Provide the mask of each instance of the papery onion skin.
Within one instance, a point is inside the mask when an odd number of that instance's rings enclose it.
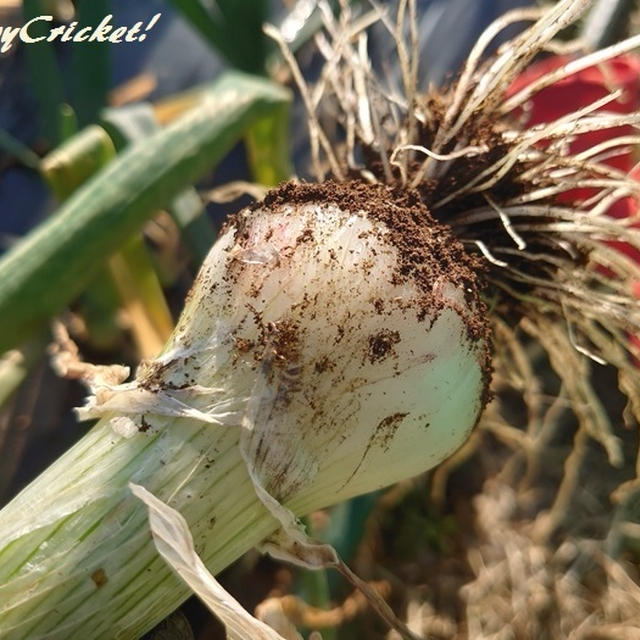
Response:
[[[477,264],[441,224],[434,221],[415,193],[377,185],[332,182],[321,185],[284,185],[232,219],[202,269],[166,354],[139,377],[141,386],[163,388],[209,387],[226,390],[224,402],[235,404],[233,398],[246,397],[245,426],[254,430],[249,449],[256,471],[268,491],[280,501],[290,500],[306,487],[325,487],[327,503],[378,488],[417,474],[440,463],[466,440],[486,402],[490,376],[488,323],[484,304],[480,301]],[[195,399],[199,409],[206,411],[206,398]]]

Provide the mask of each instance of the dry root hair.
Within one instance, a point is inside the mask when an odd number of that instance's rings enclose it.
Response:
[[[588,555],[606,578],[601,610],[585,608],[586,594],[571,588],[571,562],[546,546],[568,517],[591,441],[599,442],[612,466],[633,469],[611,497],[616,505],[606,550],[612,554],[621,531],[634,526],[623,515],[640,484],[640,456],[633,460],[590,377],[594,367],[612,366],[627,404],[623,416],[627,428],[640,419],[640,351],[630,336],[640,336],[640,304],[632,292],[632,283],[640,279],[639,265],[611,244],[618,241],[640,250],[637,216],[615,220],[607,214],[613,204],[626,197],[638,201],[640,184],[603,161],[638,149],[640,113],[613,114],[606,107],[622,96],[614,85],[609,95],[553,121],[527,128],[523,121],[529,100],[544,88],[596,64],[606,71],[607,61],[640,46],[640,35],[598,51],[586,52],[581,41],[560,41],[555,36],[582,16],[591,3],[587,0],[560,0],[552,7],[515,9],[494,22],[477,41],[456,81],[443,91],[418,87],[418,38],[415,0],[400,0],[391,7],[373,0],[359,13],[344,0],[337,18],[324,0],[317,3],[324,17],[324,30],[315,40],[324,64],[318,82],[308,85],[280,32],[268,26],[268,33],[279,45],[301,93],[308,117],[312,171],[319,182],[329,176],[342,180],[355,178],[416,189],[438,221],[448,224],[468,248],[485,257],[488,300],[494,331],[497,400],[490,406],[469,445],[434,475],[433,492],[441,491],[448,471],[477,448],[488,431],[513,452],[495,486],[478,504],[479,525],[489,537],[488,546],[477,552],[486,564],[466,590],[468,614],[484,626],[469,636],[500,638],[499,628],[511,615],[517,592],[510,593],[502,610],[491,605],[487,590],[498,574],[513,586],[513,561],[538,572],[550,561],[543,582],[568,596],[557,616],[563,634],[576,632],[571,637],[627,637],[620,630],[637,624],[638,588],[612,556],[586,541],[572,542],[575,557]],[[519,481],[520,492],[531,488],[567,410],[575,414],[576,433],[553,499],[531,521],[526,534],[511,521],[512,511],[496,519],[487,515]],[[398,85],[374,72],[368,53],[368,31],[373,25],[388,32],[394,42],[401,81]],[[543,52],[568,53],[579,55],[515,93],[506,92],[516,78]],[[500,398],[504,389],[518,390],[526,402],[526,426],[516,428],[503,413]],[[612,129],[611,138],[577,154],[568,145],[579,134]],[[522,32],[490,54],[486,53],[495,37],[514,23],[527,24]],[[552,394],[540,376],[540,362],[554,370],[558,380]],[[590,189],[589,199],[568,204],[562,195],[577,189]],[[605,620],[623,586],[628,588],[609,629]],[[484,621],[478,610],[508,611],[500,620]],[[534,619],[530,617],[510,629],[519,637],[543,637],[518,634]],[[491,529],[505,529],[508,539],[495,541]],[[492,597],[501,599],[499,580]]]

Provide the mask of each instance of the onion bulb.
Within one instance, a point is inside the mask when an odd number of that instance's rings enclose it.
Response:
[[[469,435],[485,403],[490,375],[486,310],[479,297],[477,266],[442,224],[435,223],[416,193],[358,182],[287,185],[271,192],[264,200],[234,216],[211,251],[194,286],[170,344],[161,358],[140,370],[136,387],[157,392],[193,389],[196,409],[225,422],[242,423],[248,433],[247,450],[255,472],[267,491],[281,501],[289,500],[313,482],[314,490],[326,490],[326,503],[381,487],[431,468],[455,451]],[[213,402],[205,389],[216,390]]]

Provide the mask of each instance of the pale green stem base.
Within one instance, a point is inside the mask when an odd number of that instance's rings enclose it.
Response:
[[[6,640],[29,639],[66,640],[100,638],[135,639],[154,626],[189,596],[189,591],[161,559],[153,546],[144,505],[129,493],[128,481],[139,483],[180,511],[189,523],[198,552],[213,573],[220,571],[274,530],[278,524],[257,499],[238,448],[239,429],[205,426],[189,420],[171,420],[158,432],[141,433],[127,440],[114,434],[104,419],[0,512],[0,618],[0,637]]]

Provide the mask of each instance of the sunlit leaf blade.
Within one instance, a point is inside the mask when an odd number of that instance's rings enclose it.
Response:
[[[97,125],[93,125],[86,128],[66,141],[66,142],[50,153],[41,162],[41,173],[59,200],[65,200],[83,183],[114,159],[116,153],[113,143],[105,130]]]
[[[34,92],[38,107],[40,122],[42,133],[54,147],[61,139],[61,134],[59,129],[60,109],[65,100],[62,78],[52,43],[45,40],[35,42],[23,48],[30,75],[30,86]],[[40,0],[23,0],[23,11],[25,23],[31,19],[50,13],[46,9],[45,3]],[[47,36],[51,24],[40,20],[30,27],[29,33],[32,38]]]
[[[271,82],[237,73],[226,74],[204,93],[198,106],[157,134],[127,150],[74,194],[57,213],[17,244],[0,262],[0,314],[3,330],[0,336],[0,351],[18,343],[77,296],[104,259],[112,253],[154,212],[210,170],[238,140],[252,122],[289,100],[289,93]]]
[[[167,205],[166,209],[180,229],[183,238],[192,256],[194,265],[199,266],[206,256],[216,237],[214,226],[205,213],[203,201],[193,187],[189,187],[180,193]],[[101,114],[101,121],[119,150],[135,142],[142,140],[156,132],[160,128],[154,109],[150,104],[141,103],[120,108],[107,108]],[[177,99],[182,103],[182,97]]]
[[[118,252],[110,257],[106,276],[111,282],[109,288],[115,287],[128,314],[131,331],[142,357],[151,357],[157,354],[170,334],[173,327],[170,312],[160,285],[145,246],[139,233],[135,233],[131,238],[127,239]],[[115,159],[116,153],[113,142],[105,130],[97,125],[90,125],[48,155],[42,162],[42,173],[60,201],[64,201],[82,184]],[[92,297],[97,301],[89,306],[100,306],[99,301],[104,300],[103,292],[98,289],[105,287],[104,274],[97,274],[97,281],[85,293],[83,303]],[[110,316],[114,316],[116,309],[111,309]],[[93,336],[93,326],[89,332]]]
[[[247,147],[249,163],[255,180],[263,185],[272,186],[290,178],[293,172],[293,168],[290,158],[290,140],[289,136],[290,124],[289,105],[283,105],[283,107],[261,119],[251,126],[247,134],[245,141]]]
[[[80,125],[84,126],[94,121],[101,108],[105,105],[110,82],[110,42],[89,41],[75,44],[70,50],[70,72],[72,103],[77,114]],[[76,0],[76,20],[82,25],[98,25],[110,12],[111,0]]]
[[[233,0],[218,0],[206,3],[202,0],[172,0],[173,4],[189,19],[192,24],[226,59],[234,67],[252,73],[264,73],[268,44],[262,30],[263,23],[268,20],[268,2],[264,0],[243,1]]]

